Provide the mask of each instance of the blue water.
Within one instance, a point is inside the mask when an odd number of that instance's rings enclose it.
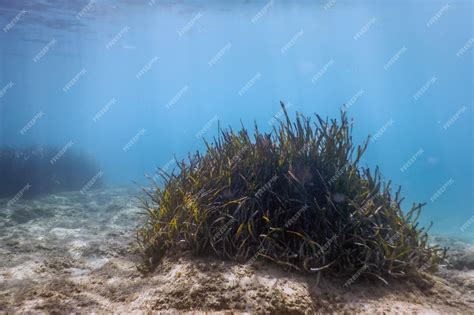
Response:
[[[343,103],[354,122],[354,140],[359,143],[370,133],[375,140],[369,146],[363,165],[373,167],[379,165],[385,178],[392,179],[395,186],[402,185],[406,209],[415,201],[427,202],[422,219],[423,224],[433,220],[435,232],[474,239],[474,225],[466,224],[473,215],[474,168],[473,139],[473,64],[474,38],[473,1],[362,1],[356,4],[352,1],[70,1],[1,0],[0,9],[0,145],[21,146],[33,145],[62,147],[71,142],[97,159],[109,185],[143,182],[144,174],[153,174],[156,167],[170,167],[172,158],[184,159],[188,151],[203,149],[202,136],[210,140],[216,134],[218,123],[238,128],[241,121],[250,128],[256,120],[261,130],[270,130],[274,115],[280,115],[279,100],[286,102],[290,113],[318,114],[336,118]],[[20,133],[32,121],[27,131]]]

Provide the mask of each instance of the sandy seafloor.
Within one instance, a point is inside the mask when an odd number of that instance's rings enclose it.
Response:
[[[0,312],[64,313],[79,312],[83,313],[98,312],[135,313],[152,312],[175,313],[189,312],[193,313],[219,311],[229,313],[311,314],[316,313],[361,313],[474,314],[474,244],[439,236],[432,237],[434,241],[452,247],[450,264],[426,281],[391,281],[388,286],[363,280],[356,281],[350,288],[342,288],[346,280],[323,277],[317,287],[313,277],[286,272],[279,267],[259,262],[251,266],[225,262],[210,258],[186,256],[166,258],[154,274],[144,277],[135,268],[136,257],[133,253],[134,231],[143,218],[134,198],[140,194],[139,189],[121,188],[109,188],[82,193],[74,192],[51,195],[31,200],[22,199],[7,208],[7,200],[0,200]]]

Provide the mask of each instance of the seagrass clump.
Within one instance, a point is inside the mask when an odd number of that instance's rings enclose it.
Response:
[[[292,123],[282,103],[285,116],[269,133],[261,133],[256,125],[252,136],[243,126],[237,133],[231,129],[219,130],[219,134],[211,143],[205,142],[207,148],[205,153],[190,154],[187,160],[179,162],[174,172],[159,171],[163,185],[154,184],[142,200],[147,222],[138,230],[138,241],[143,258],[139,269],[150,272],[166,253],[188,251],[203,254],[210,254],[244,263],[250,263],[258,259],[264,259],[304,272],[330,272],[341,275],[359,272],[385,281],[383,277],[419,274],[419,270],[432,271],[444,258],[447,250],[428,245],[427,229],[418,227],[417,220],[423,204],[415,204],[405,214],[401,208],[400,188],[395,194],[391,194],[390,181],[383,182],[378,168],[373,172],[358,165],[367,147],[369,138],[360,146],[354,146],[351,135],[353,125],[342,110],[340,119],[323,119],[316,114],[314,122],[300,113]]]

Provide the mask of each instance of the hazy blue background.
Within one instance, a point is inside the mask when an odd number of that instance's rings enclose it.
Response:
[[[255,119],[262,129],[270,130],[272,117],[280,111],[279,100],[289,102],[289,112],[337,116],[341,106],[355,95],[360,95],[347,111],[355,123],[355,138],[358,143],[368,134],[375,134],[393,118],[393,122],[376,141],[370,144],[364,163],[372,167],[379,164],[384,175],[403,187],[406,208],[414,201],[427,201],[423,220],[434,220],[436,230],[474,239],[474,225],[461,232],[460,228],[474,213],[473,140],[473,1],[360,1],[357,5],[352,1],[188,1],[12,1],[0,0],[0,90],[13,83],[0,99],[0,145],[24,146],[32,144],[65,146],[69,141],[96,157],[109,184],[126,184],[143,179],[143,175],[167,164],[173,157],[184,158],[187,152],[203,148],[202,141],[195,136],[202,130],[208,139],[217,133],[217,116],[221,124],[238,127],[241,120],[250,127]],[[19,131],[39,112],[45,113],[24,136]],[[83,69],[87,70],[66,93],[62,88]],[[399,169],[421,149],[422,153],[404,173]],[[97,122],[92,119],[112,99],[116,100]],[[429,199],[452,178],[451,183],[434,203]],[[135,144],[124,153],[123,147],[144,128]],[[184,87],[184,91],[170,109],[165,107]],[[257,77],[242,96],[238,93],[253,77]],[[40,59],[33,59],[46,47],[50,48]],[[448,129],[442,128],[452,117],[457,117]],[[398,56],[388,69],[383,68],[398,52]],[[425,92],[416,99],[415,94],[426,85]],[[12,28],[4,29],[20,14]],[[458,57],[457,52],[466,45],[466,51]],[[148,63],[149,70],[136,77]],[[221,50],[221,57],[211,61]],[[312,81],[319,71],[319,80]]]

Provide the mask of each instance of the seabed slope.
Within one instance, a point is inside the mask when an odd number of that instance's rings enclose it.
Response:
[[[22,199],[7,207],[8,200],[0,200],[0,312],[90,312],[94,311],[133,312],[159,311],[164,313],[217,311],[229,313],[262,312],[296,314],[338,312],[365,313],[390,312],[423,314],[470,313],[474,308],[474,245],[436,236],[435,241],[454,247],[452,258],[454,269],[443,268],[430,281],[415,283],[409,281],[393,282],[388,286],[357,281],[349,288],[342,288],[347,279],[322,278],[318,287],[310,277],[286,272],[278,267],[259,262],[251,266],[220,261],[212,258],[185,256],[167,258],[152,275],[144,277],[135,268],[136,257],[133,253],[134,231],[143,218],[136,202],[137,190],[126,188],[113,188],[85,192],[72,192],[46,196],[31,200]]]

